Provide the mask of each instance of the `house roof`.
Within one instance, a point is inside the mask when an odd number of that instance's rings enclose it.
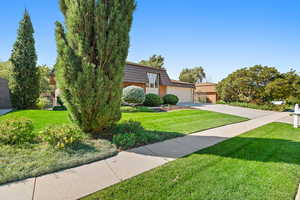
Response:
[[[218,85],[216,83],[206,82],[204,83],[197,83],[196,86],[213,86]]]
[[[172,86],[182,87],[191,88],[195,88],[195,85],[192,83],[185,82],[177,80],[171,80],[172,84]]]
[[[124,82],[146,83],[148,82],[148,78],[147,73],[155,73],[160,75],[160,84],[162,85],[178,87],[193,88],[195,87],[194,84],[175,80],[171,80],[168,75],[166,69],[161,69],[149,66],[139,64],[131,62],[127,62],[126,64],[124,76]]]
[[[148,78],[147,73],[155,73],[160,75],[160,84],[163,85],[172,85],[172,83],[165,69],[160,69],[148,66],[138,64],[130,62],[127,62],[124,73],[124,82],[131,82],[142,83],[146,83],[148,82]]]

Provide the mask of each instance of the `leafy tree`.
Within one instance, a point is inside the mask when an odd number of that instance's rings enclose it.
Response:
[[[270,96],[265,92],[267,85],[281,76],[281,75],[276,68],[258,65],[248,68],[243,68],[236,71],[231,74],[220,82],[217,87],[217,91],[221,99],[228,102],[232,102],[236,101],[240,102],[262,103],[268,102],[270,100]]]
[[[31,108],[35,106],[39,95],[39,72],[37,66],[36,67],[37,57],[35,47],[35,41],[33,35],[34,31],[30,17],[28,12],[25,11],[23,18],[20,22],[17,39],[13,47],[12,54],[10,60],[11,64],[11,68],[9,84],[11,93],[11,99],[13,107],[20,109],[24,109]]]
[[[165,58],[160,55],[153,54],[155,55],[151,56],[148,60],[143,60],[138,63],[140,64],[153,67],[161,69],[165,68],[164,67],[164,62]]]
[[[199,83],[203,82],[203,81],[206,77],[206,75],[203,67],[194,67],[196,68],[189,69],[187,68],[183,69],[181,73],[180,74],[180,78],[179,76],[180,81],[192,83]]]
[[[6,62],[0,62],[0,78],[3,78],[8,80],[9,78],[9,73],[11,66],[10,62],[8,61]]]
[[[60,0],[60,7],[65,19],[65,26],[58,22],[56,24],[56,36],[58,52],[57,64],[55,66],[58,85],[61,91],[61,97],[69,112],[70,118],[80,126],[83,131],[91,133],[96,136],[100,134],[103,136],[106,129],[118,121],[121,117],[120,107],[122,91],[122,85],[124,70],[129,47],[129,34],[131,27],[135,5],[135,0],[78,0],[74,1],[68,0]]]
[[[296,71],[292,70],[289,72],[285,73],[281,75],[281,77],[269,83],[266,87],[266,93],[269,97],[270,100],[284,100],[293,104],[295,102],[300,102],[300,77],[299,75]]]

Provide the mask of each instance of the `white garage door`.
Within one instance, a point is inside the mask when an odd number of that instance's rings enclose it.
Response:
[[[179,98],[179,102],[182,103],[189,103],[193,102],[193,94],[192,90],[194,89],[190,88],[174,87],[167,87],[167,94],[173,94],[175,95]]]

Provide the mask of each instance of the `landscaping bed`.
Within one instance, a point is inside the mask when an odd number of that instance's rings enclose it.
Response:
[[[109,142],[104,140],[88,140],[75,146],[61,150],[53,148],[50,146],[38,144],[34,145],[18,146],[18,147],[7,145],[0,145],[0,185],[9,182],[37,176],[53,172],[60,170],[78,166],[80,165],[99,160],[112,156],[116,154],[116,147]]]
[[[205,149],[185,157],[166,164],[143,174],[132,178],[91,195],[82,200],[110,199],[118,200],[129,199],[133,200],[160,199],[211,199],[234,200],[247,199],[294,200],[298,188],[300,173],[300,137],[299,130],[292,128],[291,125],[279,123],[272,123]]]

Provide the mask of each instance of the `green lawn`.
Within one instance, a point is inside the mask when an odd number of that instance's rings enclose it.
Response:
[[[61,169],[68,168],[94,161],[99,160],[116,153],[116,149],[112,144],[107,141],[101,140],[90,140],[73,149],[57,150],[47,145],[41,143],[21,146],[0,145],[0,184],[8,182],[22,179],[56,171]],[[162,140],[206,129],[237,122],[243,121],[248,119],[235,116],[205,111],[195,110],[183,110],[165,113],[141,112],[124,112],[121,121],[132,119],[141,122],[145,129],[152,131],[159,135],[158,140]],[[36,134],[46,126],[70,123],[66,111],[52,111],[30,110],[13,112],[0,117],[0,121],[6,119],[11,119],[19,117],[24,117],[32,120],[35,128],[34,130]]]
[[[162,199],[175,200],[198,200],[202,199],[209,200],[255,200],[294,200],[300,178],[300,130],[294,129],[290,124],[272,123],[221,143],[167,164],[103,190],[97,193],[82,199],[87,200],[122,200],[126,199],[135,200],[158,200]]]
[[[153,130],[165,132],[174,132],[186,134],[207,129],[216,127],[228,124],[235,123],[247,120],[246,118],[230,115],[212,112],[208,111],[196,110],[178,110],[180,111],[164,112],[131,112],[126,112],[122,114],[122,121],[131,119],[137,121],[141,122],[144,128],[148,130]],[[1,117],[0,116],[0,120],[5,119],[19,117],[25,117],[30,119],[33,121],[36,131],[40,131],[43,127],[48,126],[60,124],[70,123],[66,111],[51,111],[31,110],[22,111],[14,112],[8,114]]]

